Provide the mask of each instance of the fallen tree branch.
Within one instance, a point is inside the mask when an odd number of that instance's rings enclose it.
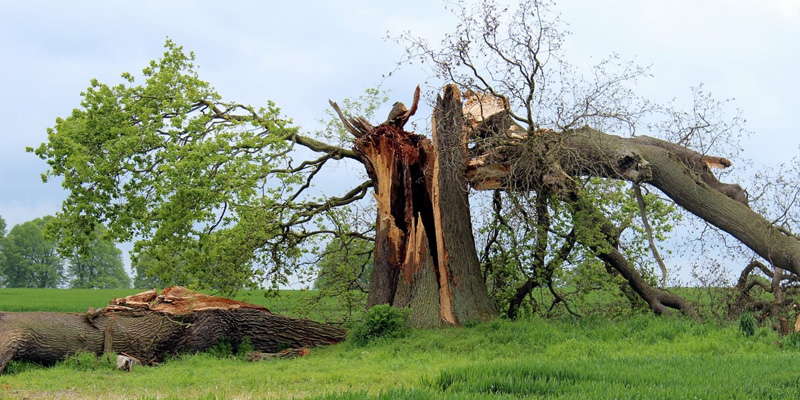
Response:
[[[653,256],[660,268],[662,273],[660,285],[662,288],[666,287],[667,275],[667,268],[659,253],[655,243],[651,226],[648,220],[644,198],[642,194],[640,185],[634,182],[633,187],[634,193],[639,209],[642,221],[647,237],[650,249]]]

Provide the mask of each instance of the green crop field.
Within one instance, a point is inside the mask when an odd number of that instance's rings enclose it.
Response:
[[[108,362],[80,356],[50,368],[15,361],[0,378],[0,398],[250,399],[306,398],[319,399],[779,399],[800,398],[800,340],[792,337],[780,338],[771,328],[759,328],[753,336],[745,336],[736,324],[700,323],[682,318],[635,315],[620,320],[594,319],[526,320],[513,322],[501,320],[469,327],[434,330],[418,330],[401,339],[383,340],[361,347],[348,343],[316,349],[309,356],[298,359],[252,363],[222,352],[182,356],[152,367],[138,367],[129,373],[117,371]],[[19,304],[36,304],[39,309],[81,311],[88,304],[98,308],[111,297],[126,295],[127,291],[14,291],[0,289],[0,309],[27,309]],[[242,294],[244,300],[263,303],[279,313],[301,303],[314,292],[289,292],[278,298],[266,298],[260,292]],[[37,299],[19,299],[34,294]],[[60,304],[46,304],[48,298]]]

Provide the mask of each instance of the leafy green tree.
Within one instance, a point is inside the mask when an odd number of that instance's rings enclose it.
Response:
[[[58,288],[64,281],[64,264],[63,260],[56,251],[56,244],[53,240],[47,239],[43,233],[43,229],[48,222],[53,220],[52,215],[30,221],[14,226],[2,240],[3,257],[0,269],[6,287],[49,288]]]
[[[308,222],[321,211],[363,197],[368,183],[341,198],[327,198],[319,202],[302,202],[306,176],[317,172],[329,160],[355,156],[352,152],[298,135],[290,120],[281,117],[279,109],[270,102],[265,109],[223,101],[208,83],[199,79],[193,65],[194,55],[167,40],[165,54],[143,70],[144,84],[136,84],[133,74],[123,73],[124,83],[112,87],[94,80],[83,94],[82,105],[48,131],[48,141],[33,151],[51,166],[45,177],[64,176],[63,185],[70,193],[51,228],[58,237],[61,252],[90,248],[91,235],[97,225],[108,226],[109,236],[121,241],[143,238],[135,243],[133,254],[149,256],[149,274],[165,281],[192,281],[209,288],[230,291],[267,280],[277,284],[287,280],[297,259],[302,255],[300,242],[311,240],[302,228],[299,232],[292,228]],[[297,144],[325,154],[317,160],[296,166],[292,162],[292,148]]]
[[[335,238],[328,243],[318,264],[319,269],[317,277],[314,283],[314,288],[319,290],[336,292],[353,291],[353,290],[367,292],[369,285],[369,277],[373,261],[372,254],[374,243],[369,240],[358,237],[352,238]]]
[[[114,243],[103,236],[105,229],[101,227],[97,231],[88,248],[83,251],[76,252],[68,261],[67,272],[70,279],[69,285],[73,288],[130,288],[131,281],[124,268],[121,251]]]
[[[373,263],[374,239],[363,234],[337,236],[328,242],[316,261],[316,277],[314,281],[314,288],[318,290],[318,296],[309,302],[309,308],[322,305],[324,299],[333,299],[346,310],[345,318],[349,319],[354,313],[363,310],[366,303]],[[349,215],[346,211],[343,215]]]
[[[156,276],[151,273],[148,273],[148,267],[152,264],[152,260],[146,255],[139,255],[138,258],[132,259],[133,287],[139,289],[145,289],[162,288],[167,286]]]

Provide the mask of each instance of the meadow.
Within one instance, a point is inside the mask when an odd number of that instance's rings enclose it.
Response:
[[[678,317],[659,317],[648,314],[633,314],[616,319],[594,318],[528,319],[514,322],[502,320],[467,327],[432,330],[416,330],[406,337],[357,346],[350,342],[313,350],[309,356],[297,359],[252,363],[222,350],[209,353],[180,356],[153,367],[137,367],[131,372],[117,372],[109,362],[79,356],[50,368],[15,361],[0,378],[0,398],[261,399],[299,398],[310,399],[611,399],[787,399],[800,397],[800,371],[795,367],[800,356],[800,340],[792,336],[782,338],[769,327],[759,327],[751,337],[742,333],[737,323],[702,323]],[[72,293],[60,290],[51,297],[59,300],[58,310],[83,312],[87,303],[99,308],[111,297],[131,294],[125,291]],[[241,295],[248,301],[261,303],[277,312],[303,304],[314,292],[284,292],[279,298],[268,298],[257,292]],[[32,293],[5,289],[0,290],[0,309],[21,311],[26,302],[37,309],[48,307],[48,291],[37,292],[36,298],[18,299]]]

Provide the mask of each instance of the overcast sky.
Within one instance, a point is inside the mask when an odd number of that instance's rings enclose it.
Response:
[[[313,130],[331,100],[358,96],[365,89],[382,83],[395,100],[408,102],[413,86],[426,80],[426,72],[410,65],[386,78],[403,55],[403,47],[384,38],[406,30],[435,42],[452,29],[456,21],[439,1],[251,1],[27,1],[4,1],[0,21],[0,109],[4,118],[0,129],[0,214],[10,226],[56,212],[65,195],[56,182],[44,184],[39,180],[47,165],[24,149],[46,141],[46,129],[77,106],[91,77],[107,83],[118,83],[121,72],[139,73],[149,60],[160,57],[167,36],[196,55],[201,79],[209,81],[225,99],[262,106],[270,99],[300,126]],[[745,142],[744,155],[759,165],[788,161],[799,153],[800,136],[794,119],[800,109],[800,0],[562,0],[556,7],[572,34],[567,39],[567,60],[580,67],[613,53],[651,68],[654,78],[640,82],[639,92],[657,100],[679,99],[687,104],[691,99],[690,87],[702,83],[717,99],[736,98],[734,105],[743,111],[753,136]]]

